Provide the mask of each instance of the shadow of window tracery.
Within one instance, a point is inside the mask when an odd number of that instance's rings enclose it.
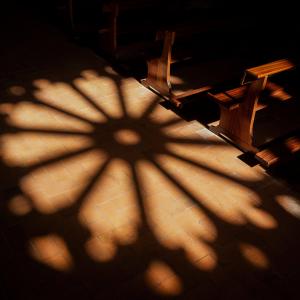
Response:
[[[64,102],[41,99],[37,97],[43,89],[55,86],[57,82],[49,80],[40,80],[19,90],[22,95],[12,95],[13,99],[20,98],[15,103],[2,105],[1,122],[4,130],[1,136],[1,167],[4,178],[1,204],[4,250],[9,259],[1,262],[8,271],[6,284],[11,285],[10,279],[17,273],[9,264],[14,260],[18,271],[24,269],[28,276],[16,294],[30,295],[31,280],[38,280],[34,292],[36,297],[46,290],[50,297],[60,294],[62,288],[68,295],[79,296],[89,290],[89,297],[147,299],[187,298],[195,292],[208,299],[218,298],[222,295],[229,298],[260,297],[270,293],[280,299],[290,293],[292,284],[283,274],[292,268],[296,274],[299,264],[296,255],[300,245],[294,238],[293,229],[299,228],[299,215],[287,212],[291,199],[297,207],[299,199],[296,194],[264,175],[252,178],[231,172],[226,173],[202,155],[196,158],[194,149],[189,157],[183,154],[182,147],[196,147],[196,151],[225,151],[229,146],[218,138],[186,137],[180,133],[180,129],[168,130],[172,126],[180,125],[181,119],[173,117],[163,121],[152,115],[159,106],[157,98],[150,97],[140,116],[132,116],[125,95],[126,83],[116,74],[107,71],[100,75],[94,72],[88,73],[94,81],[107,77],[107,84],[114,86],[114,94],[103,101],[97,101],[80,89],[78,79],[86,79],[86,75],[64,84],[102,118],[86,117],[83,110],[72,110],[64,107]],[[42,137],[43,143],[49,138],[50,151],[45,155],[32,160],[10,155],[18,152],[18,145],[8,147],[8,143],[19,138],[30,141],[32,137]],[[80,173],[76,187],[68,195],[65,204],[55,207],[60,201],[64,202],[64,194],[54,194],[50,200],[57,199],[58,203],[41,203],[46,192],[35,193],[33,187],[39,183],[38,178],[44,178],[44,186],[50,183],[49,192],[64,181],[64,176],[75,177]],[[74,127],[61,121],[54,127],[44,118],[35,126],[36,119],[24,119],[20,123],[12,118],[20,106],[25,108],[21,114],[26,115],[26,104],[38,113],[44,110],[76,121]],[[44,173],[47,167],[54,169],[64,163],[73,161],[74,172],[64,173],[50,180],[51,171]],[[204,187],[192,180],[197,171],[207,178],[207,185],[211,187],[211,195],[203,193]],[[119,206],[116,195],[121,189],[129,203],[119,201],[124,207],[105,209],[105,203],[116,202],[113,206]],[[192,169],[190,178],[183,177],[179,171],[170,167],[175,162]],[[65,143],[57,154],[51,148],[51,143],[62,143],[73,137],[78,138],[73,147]],[[287,250],[293,259],[288,266],[278,265],[279,257]],[[191,225],[171,215],[182,212],[191,211]],[[161,193],[153,193],[154,184],[160,185],[158,178],[163,180],[169,199]],[[111,199],[106,199],[103,190],[110,178],[114,184],[111,189],[117,189],[115,193],[111,192]],[[113,96],[120,111],[111,113],[104,108]],[[168,215],[165,211],[171,202],[185,202]],[[93,160],[77,170],[74,166],[82,162],[90,153]],[[35,145],[29,143],[27,156],[36,155],[33,150]],[[244,193],[251,196],[248,202],[242,198],[239,189]],[[153,172],[154,180],[147,176],[146,167]],[[219,189],[224,189],[224,199],[212,198],[220,196]],[[118,218],[122,219],[122,210],[129,214],[118,224]],[[112,291],[114,284],[120,285],[120,290]],[[74,105],[70,97],[65,105]],[[92,198],[96,199],[96,204],[89,206]],[[97,221],[93,211],[100,216],[101,221]],[[83,123],[88,125],[80,130]],[[46,147],[41,144],[41,152]],[[117,139],[119,134],[125,138]],[[110,225],[114,222],[120,226]]]

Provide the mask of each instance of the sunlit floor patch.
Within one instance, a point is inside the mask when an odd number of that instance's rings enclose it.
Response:
[[[292,196],[284,195],[280,195],[276,197],[277,202],[289,213],[295,217],[297,217],[299,220],[300,218],[300,199],[297,198]]]
[[[21,195],[17,195],[15,196],[9,200],[9,205],[8,203],[9,208],[12,213],[13,214],[21,216],[28,214],[32,209],[31,203],[30,202],[25,196]]]
[[[253,245],[242,243],[240,246],[241,252],[244,256],[249,262],[249,263],[258,268],[265,269],[269,267],[269,263],[268,259],[262,250],[257,247]]]
[[[48,236],[37,237],[33,238],[30,242],[29,247],[29,252],[32,257],[38,261],[52,268],[57,270],[66,272],[71,270],[73,266],[72,256],[68,250],[64,241],[62,238],[56,235],[46,235]]]
[[[168,265],[161,261],[153,261],[150,265],[145,275],[147,282],[158,294],[167,295],[177,295],[181,293],[183,289],[180,279]]]
[[[132,79],[123,79],[109,68],[105,68],[101,75],[91,69],[84,71],[70,83],[56,82],[41,78],[34,81],[32,95],[26,90],[26,100],[16,103],[6,119],[7,131],[2,137],[3,158],[7,167],[23,170],[18,182],[21,189],[31,199],[12,198],[9,203],[9,212],[20,217],[29,214],[45,217],[50,225],[61,218],[66,222],[73,217],[74,233],[66,233],[65,228],[58,229],[33,233],[28,242],[29,255],[39,262],[59,271],[69,271],[77,268],[76,253],[85,254],[85,263],[96,268],[104,264],[108,264],[119,258],[121,250],[141,247],[145,231],[148,244],[168,253],[180,253],[183,261],[199,272],[212,272],[217,269],[219,261],[217,244],[222,237],[223,227],[240,228],[249,224],[265,231],[278,227],[277,220],[263,208],[259,193],[250,187],[262,178],[252,170],[248,175],[236,172],[242,165],[230,156],[230,145],[208,134],[200,135],[194,132],[200,129],[196,123],[189,124],[159,104],[159,99]],[[156,293],[167,296],[180,295],[184,290],[184,285],[175,267],[168,264],[159,257],[153,256],[143,263],[145,267],[145,279]],[[238,249],[247,262],[259,268],[268,268],[268,256],[254,245],[242,244]],[[22,87],[11,86],[11,90],[18,97],[23,98]],[[72,236],[83,234],[79,240],[72,240]],[[286,208],[285,201],[277,201]]]
[[[115,133],[114,136],[117,142],[121,143],[119,144],[130,145],[134,145],[139,143],[140,142],[140,138],[139,134],[131,130],[122,129],[124,130],[120,130]]]
[[[115,256],[117,250],[116,247],[117,247],[112,239],[99,236],[101,237],[95,237],[90,240],[85,244],[85,248],[87,253],[91,258],[97,262],[104,262],[112,260]]]
[[[12,86],[9,88],[9,92],[13,95],[18,96],[22,96],[22,95],[26,94],[26,89],[24,87],[20,86]]]

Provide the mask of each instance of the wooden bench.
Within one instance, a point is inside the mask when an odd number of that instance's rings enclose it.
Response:
[[[256,153],[255,158],[265,167],[269,167],[279,163],[283,161],[287,161],[293,158],[295,154],[300,152],[300,133],[298,132],[286,138],[281,139],[278,141],[276,141],[264,149],[263,149]]]
[[[219,104],[220,110],[220,121],[218,125],[210,128],[216,133],[220,134],[231,140],[242,149],[246,151],[256,152],[256,156],[266,167],[278,161],[278,157],[273,153],[286,153],[288,147],[284,146],[285,151],[279,150],[282,146],[276,144],[274,150],[272,150],[272,144],[270,149],[264,149],[261,153],[259,148],[254,144],[253,133],[253,129],[256,111],[266,107],[268,102],[261,102],[261,95],[268,96],[269,100],[275,99],[278,101],[286,101],[292,98],[281,86],[269,81],[269,77],[273,75],[293,69],[295,67],[293,63],[286,59],[283,59],[256,67],[247,69],[245,72],[239,87],[218,93],[208,92],[209,97]],[[293,145],[289,148],[294,152],[298,151],[300,148],[299,138],[292,137],[286,145]],[[282,143],[286,143],[285,139]]]
[[[166,30],[159,31],[157,35],[157,47],[154,55],[146,55],[147,59],[147,77],[141,81],[147,87],[157,92],[166,99],[170,100],[176,107],[181,107],[186,97],[196,94],[205,92],[209,90],[215,85],[221,82],[233,80],[240,76],[240,71],[244,69],[246,60],[242,56],[237,54],[239,50],[245,51],[246,47],[244,47],[239,44],[242,40],[240,31],[249,29],[249,24],[247,21],[247,16],[242,17],[229,15],[224,17],[224,15],[220,14],[216,16],[212,15],[201,19],[194,15],[195,20],[188,20],[189,16],[187,14],[187,21],[181,23],[175,24]],[[234,49],[235,53],[229,53]]]

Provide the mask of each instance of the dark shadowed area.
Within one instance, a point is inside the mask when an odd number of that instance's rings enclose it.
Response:
[[[47,1],[40,7],[38,2],[13,4],[1,11],[0,76],[0,291],[1,299],[100,299],[286,299],[299,299],[300,257],[300,190],[299,157],[267,171],[257,164],[248,164],[241,151],[207,129],[208,125],[218,120],[219,115],[218,106],[202,96],[196,95],[180,110],[175,108],[139,83],[135,72],[119,72],[95,50],[95,42],[79,42],[70,37],[64,2]],[[287,113],[271,128],[264,114],[259,115],[261,127],[269,134],[266,129],[283,128],[284,119],[290,125],[293,117],[298,123],[299,104],[295,100],[290,107],[275,105],[273,110]],[[290,48],[297,59],[292,43],[278,49],[281,53]],[[293,88],[297,95],[298,74],[294,73]],[[228,8],[227,2],[211,1],[215,4]],[[85,21],[91,6],[85,6],[87,14],[80,15]],[[266,22],[264,32],[270,33],[270,22]],[[198,1],[199,5],[209,6],[209,1]],[[289,18],[290,25],[296,23],[296,19]]]

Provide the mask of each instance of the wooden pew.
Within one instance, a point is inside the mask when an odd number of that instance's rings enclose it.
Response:
[[[241,53],[237,54],[239,50],[243,51],[242,38],[240,40],[234,37],[235,35],[240,36],[240,31],[249,29],[248,16],[237,16],[217,14],[211,12],[205,16],[206,9],[202,11],[202,18],[198,17],[197,13],[201,13],[201,9],[196,13],[190,12],[193,16],[185,15],[186,21],[183,16],[178,24],[171,19],[171,25],[166,24],[167,29],[158,32],[156,38],[156,49],[152,53],[145,55],[147,62],[147,77],[141,81],[147,87],[157,92],[166,99],[170,100],[176,107],[181,107],[187,97],[210,90],[216,84],[235,79],[245,67],[246,60],[242,57]]]
[[[249,151],[255,153],[257,158],[263,165],[267,167],[279,161],[281,156],[287,156],[300,150],[300,136],[298,135],[286,138],[271,144],[266,148],[262,150],[254,144],[253,129],[255,117],[257,111],[266,107],[268,102],[261,103],[260,99],[263,94],[268,95],[270,100],[275,99],[278,101],[286,101],[292,98],[282,87],[275,84],[269,80],[270,76],[293,69],[295,67],[293,63],[287,59],[283,59],[252,68],[246,70],[239,87],[221,92],[216,93],[208,92],[209,97],[219,104],[221,114],[218,126],[211,127],[212,131],[225,137],[232,141],[239,147],[245,151]]]
[[[171,65],[176,62],[176,57],[175,59],[172,52],[172,48],[175,38],[175,31],[167,31],[164,33],[163,46],[162,51],[160,56],[152,58],[147,61],[148,71],[147,78],[141,81],[144,85],[153,89],[159,93],[164,97],[170,100],[178,107],[180,107],[182,103],[181,99],[192,95],[197,93],[204,92],[210,89],[212,87],[207,84],[196,84],[193,88],[191,83],[195,81],[195,75],[193,79],[189,78],[187,81],[187,85],[188,87],[184,90],[182,89],[178,91],[174,88],[174,84],[171,75]]]
[[[291,136],[286,137],[276,141],[266,148],[259,151],[255,154],[255,158],[265,167],[267,168],[277,164],[283,161],[287,161],[293,158],[295,154],[300,152],[300,133],[296,132]]]

